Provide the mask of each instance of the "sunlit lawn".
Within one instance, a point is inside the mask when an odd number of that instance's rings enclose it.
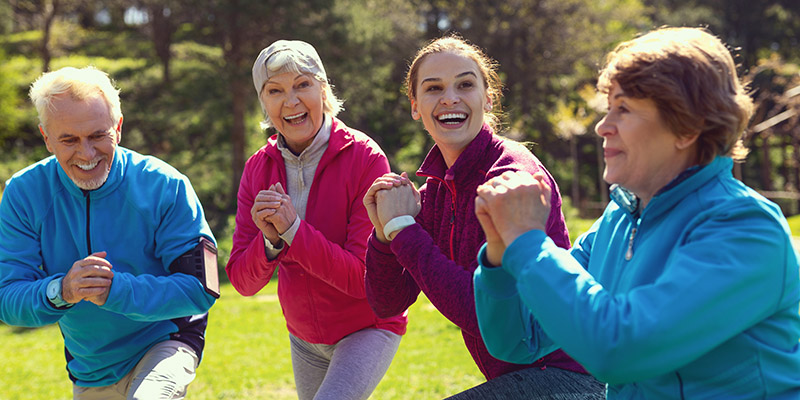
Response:
[[[207,348],[196,379],[189,388],[187,399],[296,399],[292,374],[287,331],[275,291],[276,286],[272,283],[258,295],[249,298],[241,297],[229,284],[222,287],[223,295],[212,309],[207,334]],[[411,309],[408,331],[388,372],[373,394],[372,399],[440,399],[485,381],[465,348],[458,329],[443,317],[422,297]],[[0,400],[55,399],[71,399],[71,385],[66,374],[62,341],[58,328],[53,326],[37,329],[21,329],[0,324],[0,342],[2,346],[0,368]]]
[[[790,228],[791,231],[793,236],[800,237],[800,214],[799,214],[787,218]]]

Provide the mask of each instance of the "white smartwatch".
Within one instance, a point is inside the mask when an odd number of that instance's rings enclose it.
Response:
[[[414,217],[407,215],[403,215],[394,218],[387,222],[384,226],[383,232],[385,237],[389,240],[393,239],[397,232],[407,227],[416,223]]]
[[[62,282],[63,278],[61,277],[49,282],[46,288],[46,293],[47,297],[51,304],[57,308],[67,308],[72,307],[75,303],[70,303],[66,301],[62,298]]]

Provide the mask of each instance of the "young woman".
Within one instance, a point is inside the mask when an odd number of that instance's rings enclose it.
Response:
[[[254,295],[269,282],[278,267],[278,296],[287,322],[295,381],[299,399],[367,399],[386,372],[396,352],[407,322],[404,315],[377,317],[365,299],[364,277],[366,244],[371,227],[362,199],[373,181],[389,170],[387,159],[376,143],[363,133],[349,128],[335,117],[342,104],[333,94],[320,59],[314,48],[306,42],[280,40],[263,50],[253,66],[253,81],[266,116],[265,124],[279,131],[247,161],[240,185],[232,253],[226,271],[234,287],[245,296]]]
[[[495,64],[476,47],[457,37],[444,37],[434,41],[419,51],[408,72],[406,81],[413,119],[420,120],[435,142],[417,174],[426,178],[426,182],[417,193],[405,175],[387,174],[376,180],[364,200],[375,230],[368,244],[366,281],[367,297],[374,311],[381,317],[400,315],[415,301],[421,290],[441,313],[461,329],[465,344],[479,369],[490,382],[460,394],[457,398],[530,398],[559,394],[564,398],[601,398],[603,387],[563,352],[557,350],[533,362],[522,365],[503,362],[491,356],[482,341],[476,319],[471,273],[477,268],[476,255],[485,238],[474,212],[476,188],[484,182],[507,171],[541,172],[547,174],[549,183],[556,188],[556,183],[536,157],[521,145],[494,135],[497,121],[492,109],[499,110],[500,86]],[[569,248],[569,241],[560,206],[562,199],[555,189],[550,200],[554,204],[547,222],[547,232],[560,247]]]

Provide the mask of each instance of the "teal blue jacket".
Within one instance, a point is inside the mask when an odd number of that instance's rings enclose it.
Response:
[[[530,362],[559,346],[601,381],[607,382],[608,399],[725,399],[800,398],[800,317],[797,310],[800,299],[800,269],[786,221],[779,208],[731,176],[732,159],[720,156],[710,164],[662,189],[639,215],[635,197],[617,187],[602,217],[567,251],[556,246],[542,231],[531,231],[517,238],[505,251],[500,268],[485,266],[485,246],[479,255],[480,266],[474,274],[477,313],[481,333],[492,356],[516,363]]]
[[[196,246],[201,236],[214,240],[199,202],[187,178],[161,160],[118,147],[106,182],[97,190],[84,192],[74,184],[52,156],[26,168],[8,180],[0,205],[0,320],[11,325],[34,327],[58,323],[64,337],[68,370],[73,381],[82,386],[105,386],[116,382],[131,370],[151,346],[170,338],[186,342],[200,355],[203,346],[207,312],[215,300],[195,277],[183,274],[170,274],[169,266],[175,259]],[[46,296],[46,286],[52,280],[65,275],[75,262],[96,251],[106,251],[114,275],[107,302],[101,307],[84,300],[67,309],[55,309]]]

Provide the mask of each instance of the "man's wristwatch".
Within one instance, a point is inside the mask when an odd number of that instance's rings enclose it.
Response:
[[[62,278],[58,278],[49,282],[46,289],[47,299],[57,308],[69,308],[75,304],[65,301],[62,297]]]

